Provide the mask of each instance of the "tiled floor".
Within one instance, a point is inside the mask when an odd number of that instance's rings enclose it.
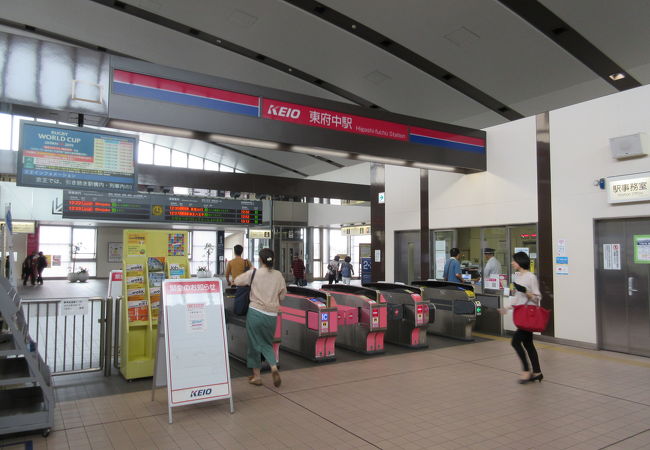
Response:
[[[130,386],[134,391],[118,389],[118,394],[92,397],[92,388],[77,400],[59,402],[56,414],[56,428],[46,440],[36,435],[0,441],[0,447],[18,441],[33,440],[34,448],[67,449],[223,448],[228,449],[280,448],[491,449],[601,449],[631,449],[650,448],[650,360],[621,354],[584,350],[543,343],[538,344],[545,380],[541,383],[519,386],[517,361],[507,339],[494,339],[470,344],[339,362],[283,371],[283,385],[278,390],[272,387],[269,375],[264,374],[264,387],[250,386],[243,377],[233,379],[236,413],[231,415],[226,401],[175,409],[173,425],[167,424],[166,391],[159,389],[154,403],[147,383]],[[118,378],[114,383],[126,383]],[[23,446],[6,447],[13,450]]]

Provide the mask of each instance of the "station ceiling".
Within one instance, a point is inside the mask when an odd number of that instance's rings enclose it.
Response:
[[[150,62],[266,86],[432,120],[477,128],[483,128],[650,83],[650,2],[643,0],[358,0],[164,0],[1,0],[0,18],[5,24],[22,27],[34,32]],[[255,173],[266,167],[271,175],[303,176],[276,166],[285,166],[310,175],[355,162],[337,161],[331,164],[305,156],[301,162],[292,154],[256,149]],[[246,158],[251,149],[235,148],[226,153],[229,157]],[[264,163],[260,157],[277,164]]]

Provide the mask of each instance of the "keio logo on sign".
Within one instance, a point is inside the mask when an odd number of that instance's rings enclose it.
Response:
[[[208,395],[212,393],[212,389],[210,388],[206,388],[208,389],[204,389],[192,390],[190,396],[192,398],[200,397]]]
[[[299,109],[284,107],[286,106],[279,106],[271,104],[267,110],[267,114],[271,115],[276,116],[294,119],[298,119],[302,113]]]

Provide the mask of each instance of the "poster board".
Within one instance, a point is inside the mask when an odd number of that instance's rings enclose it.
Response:
[[[172,423],[172,408],[222,399],[230,399],[231,414],[234,410],[228,353],[224,308],[221,281],[217,279],[185,280],[181,279],[166,279],[162,284],[163,319],[164,339],[158,339],[164,343],[168,402],[169,423]],[[160,381],[160,374],[154,374],[154,389]],[[156,371],[162,366],[157,362]]]
[[[108,242],[108,253],[107,258],[109,263],[120,263],[122,260],[123,247],[122,242]]]
[[[175,230],[148,230],[126,229],[123,233],[123,270],[122,305],[120,310],[121,334],[120,371],[127,380],[152,376],[154,372],[154,363],[157,341],[157,332],[162,280],[168,272],[167,268],[171,262],[184,269],[178,278],[190,278],[189,266],[187,258],[189,241],[188,232]]]

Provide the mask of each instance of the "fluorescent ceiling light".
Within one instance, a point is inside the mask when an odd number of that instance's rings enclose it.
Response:
[[[308,154],[312,155],[323,156],[339,157],[344,158],[350,158],[350,154],[349,152],[333,150],[319,148],[313,147],[309,147],[297,145],[291,145],[290,149],[295,152]]]
[[[616,73],[609,75],[609,78],[614,81],[617,81],[625,78],[627,76],[623,73]]]
[[[400,159],[383,157],[362,154],[358,154],[356,159],[360,160],[379,163],[394,165],[398,165],[402,166],[406,165],[406,161]]]
[[[190,130],[154,125],[135,122],[111,119],[108,124],[110,128],[126,130],[145,133],[164,135],[187,138],[194,138],[194,132]]]
[[[457,169],[455,167],[449,166],[417,162],[413,162],[412,165],[413,167],[431,170],[433,170],[451,172],[457,172]]]
[[[232,136],[217,134],[209,134],[209,140],[217,143],[238,145],[268,149],[279,149],[280,145],[275,142]]]

